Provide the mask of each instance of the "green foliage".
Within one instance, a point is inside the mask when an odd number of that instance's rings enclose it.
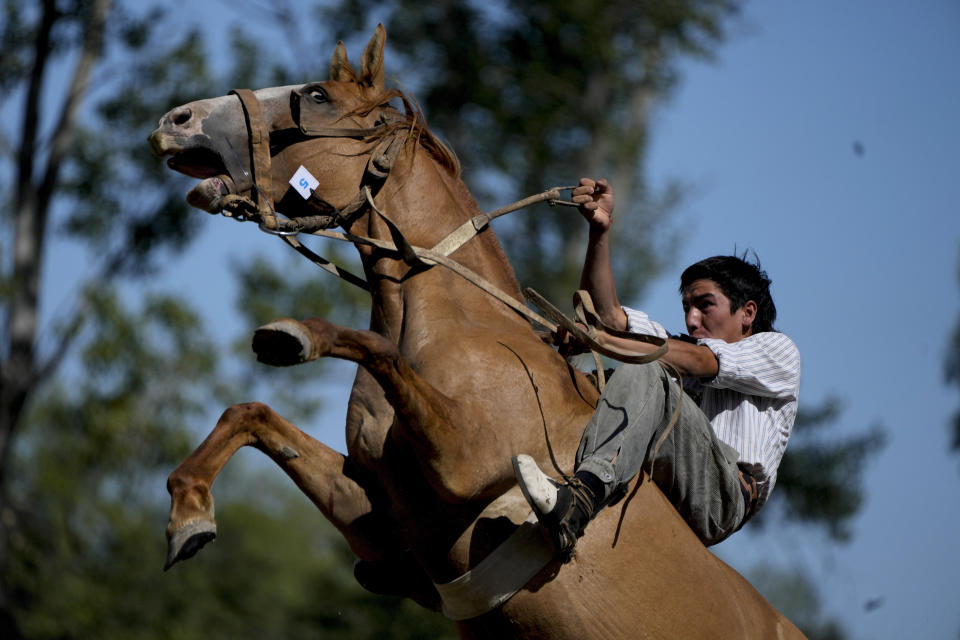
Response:
[[[17,421],[15,447],[0,490],[1,636],[40,638],[444,638],[453,636],[451,623],[409,601],[379,598],[362,590],[352,577],[352,555],[340,536],[275,468],[266,481],[240,466],[227,470],[217,489],[221,538],[206,553],[166,574],[162,574],[167,497],[163,489],[165,475],[199,442],[193,426],[209,425],[243,379],[225,383],[223,361],[199,319],[177,298],[124,284],[143,280],[192,239],[199,212],[189,211],[183,200],[187,179],[174,175],[147,151],[145,139],[160,113],[177,104],[225,92],[228,87],[264,85],[258,50],[239,37],[233,81],[209,75],[206,43],[197,32],[171,38],[160,12],[115,6],[108,25],[109,68],[103,66],[63,159],[63,173],[53,186],[49,222],[44,229],[87,249],[92,278],[78,285],[77,304],[58,317],[43,338],[63,347],[45,364],[54,375],[49,383],[33,388],[27,412]],[[277,315],[323,315],[355,321],[359,292],[331,293],[320,285],[330,283],[301,263],[286,268],[276,281],[266,263],[254,262],[237,266],[248,286],[244,314],[257,324]],[[33,67],[31,47],[41,9],[10,1],[4,4],[2,87],[23,87]],[[47,66],[82,39],[86,2],[58,2],[54,46],[41,54]],[[5,271],[0,278],[5,304],[22,285]],[[45,119],[62,96],[55,93],[42,99]],[[300,403],[301,414],[313,414],[318,404]],[[316,366],[300,370],[300,375],[318,375]],[[9,627],[10,607],[20,629]],[[12,142],[0,135],[4,153]],[[6,164],[3,179],[14,175]]]
[[[196,212],[189,209],[184,200],[186,179],[175,175],[146,151],[145,138],[164,109],[193,99],[210,91],[212,80],[206,69],[204,42],[198,33],[190,33],[180,41],[169,44],[141,36],[131,40],[140,48],[157,47],[157,52],[149,56],[133,55],[140,51],[123,52],[133,56],[134,64],[121,68],[108,86],[100,87],[94,117],[86,119],[78,132],[77,144],[72,147],[61,193],[69,202],[70,214],[63,223],[63,230],[112,262],[108,269],[137,275],[151,271],[161,250],[182,251],[194,237]]]
[[[28,73],[30,66],[28,54],[28,46],[34,39],[34,26],[28,24],[23,15],[24,9],[21,3],[14,0],[8,0],[4,3],[2,27],[0,31],[0,94],[4,95]]]
[[[227,469],[217,487],[219,539],[195,558],[162,575],[166,499],[162,479],[199,439],[191,426],[210,425],[234,387],[254,391],[263,371],[253,364],[229,375],[234,385],[223,384],[225,364],[200,322],[179,299],[126,286],[152,273],[191,240],[199,212],[188,210],[183,200],[188,180],[174,175],[147,152],[144,141],[159,115],[174,105],[244,87],[299,82],[239,29],[233,37],[230,73],[213,75],[203,34],[171,29],[161,3],[148,10],[121,2],[107,20],[107,64],[101,66],[53,193],[54,214],[45,228],[86,247],[94,273],[78,307],[59,321],[54,335],[75,348],[61,361],[56,383],[35,390],[19,429],[7,496],[0,494],[0,553],[5,593],[27,638],[451,638],[451,624],[409,602],[365,594],[350,575],[352,556],[339,536],[275,469],[252,476],[247,458]],[[736,11],[733,0],[665,0],[658,2],[515,2],[485,5],[459,0],[437,3],[359,1],[329,5],[346,31],[369,33],[368,15],[388,12],[388,68],[422,100],[432,124],[463,156],[467,179],[487,209],[584,175],[609,175],[618,189],[618,223],[625,246],[618,251],[617,275],[623,299],[638,298],[645,282],[663,267],[673,242],[666,216],[683,191],[676,183],[655,194],[646,184],[643,162],[651,109],[674,86],[678,55],[705,55],[723,36],[722,22]],[[253,259],[233,266],[241,285],[240,310],[250,327],[280,316],[319,315],[356,326],[365,295],[320,274],[291,254],[290,263]],[[539,208],[503,222],[501,232],[522,281],[561,301],[577,285],[585,226],[575,213]],[[845,522],[860,504],[853,474],[818,441],[817,447],[790,446],[798,471],[781,471],[781,494],[813,468],[843,493],[813,485],[796,492],[820,497],[788,500],[790,516],[817,522],[819,501],[828,506],[827,522]],[[39,6],[6,0],[0,30],[0,103],[20,95],[31,71]],[[56,2],[60,13],[46,62],[64,60],[82,39],[89,0]],[[270,372],[275,388],[301,389],[319,370],[314,366]],[[14,122],[0,132],[3,187],[10,181]],[[301,394],[279,400],[304,420],[318,408]],[[866,437],[839,443],[848,461],[877,444]],[[4,301],[19,285],[5,269],[0,278]],[[319,39],[326,59],[336,38]],[[63,98],[54,91],[43,102],[45,110]],[[244,362],[249,362],[249,336],[243,336]]]
[[[240,288],[245,295],[238,303],[238,310],[252,327],[281,316],[298,317],[321,316],[343,324],[357,324],[361,322],[369,308],[369,294],[358,288],[341,282],[334,277],[326,274],[294,252],[287,250],[282,254],[284,261],[270,261],[262,255],[248,261],[234,264],[233,269],[239,280]],[[354,256],[347,257],[336,245],[324,251],[331,260],[342,264],[349,263]],[[359,274],[359,266],[353,266],[354,271]]]
[[[275,468],[259,475],[249,470],[249,459],[228,469],[217,487],[220,538],[203,553],[163,575],[163,529],[167,502],[162,479],[197,442],[188,425],[209,423],[208,399],[219,383],[215,352],[198,319],[171,296],[148,296],[137,310],[128,309],[115,294],[90,294],[88,339],[80,355],[82,376],[71,377],[72,385],[50,387],[29,417],[30,431],[18,443],[12,494],[11,560],[5,569],[24,636],[31,638],[144,638],[306,638],[452,638],[452,626],[441,617],[400,599],[382,599],[364,592],[351,576],[352,555],[342,538]]]
[[[944,372],[945,382],[949,385],[953,386],[960,390],[960,321],[958,321],[953,330],[949,344],[947,346],[947,351],[944,363]],[[952,431],[951,448],[955,451],[960,451],[960,411],[954,414],[952,421]],[[960,278],[960,270],[958,270],[958,278]]]
[[[404,85],[413,88],[433,128],[446,138],[462,158],[466,181],[487,210],[554,186],[575,184],[582,175],[611,178],[618,195],[615,269],[621,300],[637,299],[648,281],[665,266],[677,238],[665,219],[683,191],[676,183],[656,193],[646,184],[644,160],[652,107],[674,87],[680,55],[706,55],[723,37],[722,21],[736,12],[736,3],[729,0],[695,0],[658,2],[513,0],[482,4],[463,0],[426,4],[409,0],[353,0],[334,3],[324,16],[346,33],[369,33],[368,17],[374,15],[384,22],[388,33],[387,69]],[[578,282],[587,227],[573,210],[552,211],[543,206],[510,216],[495,225],[521,281],[558,302],[568,300]]]
[[[866,463],[885,445],[886,437],[883,428],[876,424],[862,432],[849,436],[835,436],[835,428],[842,410],[840,401],[833,396],[817,406],[800,410],[795,423],[788,450],[778,470],[777,486],[769,504],[751,522],[751,527],[761,526],[776,514],[797,522],[823,526],[831,538],[840,542],[848,542],[850,538],[849,523],[859,511],[863,500],[862,476]]]
[[[226,472],[222,484],[233,490],[221,492],[235,497],[219,500],[219,538],[194,559],[161,573],[164,550],[158,533],[166,517],[159,501],[97,501],[97,508],[68,529],[62,522],[33,522],[37,514],[60,513],[66,505],[51,504],[51,498],[77,494],[72,488],[57,494],[47,490],[31,508],[31,521],[24,524],[12,572],[19,588],[31,593],[18,612],[26,636],[35,640],[58,638],[217,640],[283,638],[401,639],[454,637],[451,623],[409,601],[374,596],[363,591],[351,576],[352,555],[341,537],[303,497],[277,485],[276,474],[258,478],[247,471],[242,476]],[[83,525],[97,525],[84,535]]]
[[[361,289],[344,283],[322,271],[279,243],[265,237],[265,244],[281,252],[278,260],[269,260],[263,255],[231,265],[238,280],[240,296],[237,302],[237,311],[244,320],[244,325],[254,328],[280,317],[304,318],[316,316],[350,326],[364,326],[369,310],[369,295]],[[306,423],[315,417],[320,406],[319,393],[313,389],[322,382],[326,371],[322,361],[299,367],[274,368],[254,362],[251,353],[251,332],[236,339],[233,351],[238,357],[237,386],[246,390],[248,394],[267,393],[276,407],[282,407],[284,416],[295,423]],[[328,258],[342,265],[350,263],[335,246],[325,252]]]
[[[28,418],[31,429],[19,441],[11,491],[11,505],[18,518],[11,535],[12,558],[8,575],[19,601],[21,623],[27,637],[85,637],[111,619],[111,612],[122,600],[124,581],[109,573],[132,570],[131,565],[114,563],[135,548],[126,546],[137,530],[142,534],[149,514],[155,533],[142,539],[156,543],[156,508],[146,510],[145,505],[156,505],[162,472],[188,451],[189,435],[184,426],[206,413],[202,397],[177,382],[191,379],[198,389],[207,388],[216,373],[211,345],[198,333],[198,320],[169,298],[149,298],[138,312],[130,312],[112,295],[91,296],[90,319],[92,337],[82,352],[83,375],[76,378],[70,388],[55,386],[47,390]]]

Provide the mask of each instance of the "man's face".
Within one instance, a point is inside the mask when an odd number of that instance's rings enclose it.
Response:
[[[739,341],[752,333],[752,324],[756,314],[756,302],[749,301],[736,311],[731,313],[731,302],[715,282],[709,279],[700,279],[691,283],[683,292],[682,301],[688,333],[692,338],[718,338],[730,343]]]

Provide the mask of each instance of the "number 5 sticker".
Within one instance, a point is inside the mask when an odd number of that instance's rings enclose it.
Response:
[[[319,182],[302,164],[288,182],[304,199],[309,199],[312,190],[316,189],[319,184]]]

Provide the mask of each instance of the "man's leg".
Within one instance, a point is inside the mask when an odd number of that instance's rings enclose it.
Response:
[[[595,512],[632,479],[641,468],[646,469],[705,544],[715,544],[737,529],[746,508],[739,487],[736,451],[716,439],[709,422],[697,406],[658,365],[622,365],[610,380],[586,429],[578,452],[576,477],[569,487],[558,485],[547,478],[528,457],[518,457],[514,463],[521,488],[537,514],[548,529],[566,531],[566,535],[557,536],[561,550],[569,551]],[[682,403],[678,421],[666,432],[677,401]],[[657,446],[666,431],[664,442]]]
[[[599,499],[606,501],[616,489],[629,483],[647,459],[654,435],[667,425],[672,407],[668,378],[663,368],[656,363],[641,365],[621,365],[611,377],[585,430],[577,453],[576,470],[590,473],[600,479],[604,486],[604,493]]]
[[[557,547],[563,553],[571,552],[588,523],[619,487],[626,485],[639,470],[645,459],[649,443],[659,425],[666,424],[664,419],[667,395],[667,378],[659,364],[621,365],[610,379],[586,428],[577,455],[576,473],[567,484],[559,484],[544,474],[529,456],[521,455],[514,458],[513,463],[520,488],[543,526],[550,532]]]
[[[746,504],[740,483],[737,451],[717,438],[708,420],[693,400],[683,392],[675,382],[670,382],[670,406],[675,407],[678,396],[681,403],[679,419],[656,450],[656,446],[665,430],[658,428],[643,464],[645,470],[705,545],[709,546],[720,542],[738,529],[746,512]]]

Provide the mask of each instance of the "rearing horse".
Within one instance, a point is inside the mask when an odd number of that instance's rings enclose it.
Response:
[[[285,366],[329,356],[359,363],[346,418],[347,457],[316,441],[262,403],[229,407],[205,441],[170,475],[169,565],[192,555],[216,535],[211,487],[219,471],[240,446],[252,445],[272,457],[343,535],[358,558],[371,563],[403,557],[418,570],[410,579],[410,594],[429,606],[438,596],[463,637],[542,638],[802,638],[802,634],[743,579],[702,545],[661,493],[642,474],[634,480],[632,497],[598,514],[567,564],[553,557],[515,483],[510,458],[528,452],[546,469],[552,452],[568,467],[599,395],[593,385],[542,339],[519,311],[448,269],[417,258],[417,248],[432,247],[481,212],[458,176],[459,166],[398,91],[385,89],[383,55],[385,31],[379,26],[365,49],[359,73],[349,64],[343,43],[336,45],[327,82],[265,89],[188,103],[165,114],[149,140],[156,155],[170,155],[170,168],[203,180],[187,198],[193,205],[215,213],[226,207],[278,230],[275,208],[293,220],[340,227],[357,245],[372,302],[370,330],[344,328],[318,318],[276,321],[256,331],[253,345],[260,361]],[[450,257],[516,302],[522,300],[521,289],[491,228],[452,249]],[[401,112],[388,103],[398,96],[408,108]],[[295,174],[308,188],[297,194]]]

